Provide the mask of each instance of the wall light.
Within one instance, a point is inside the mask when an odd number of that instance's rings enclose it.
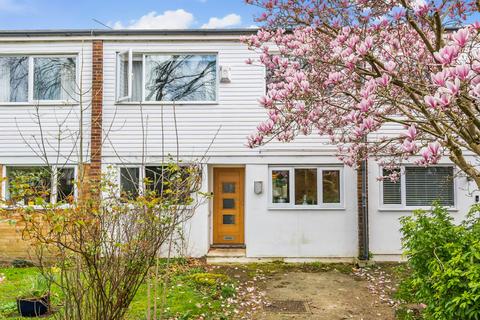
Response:
[[[254,181],[254,193],[257,194],[257,195],[262,193],[263,191],[263,181]]]

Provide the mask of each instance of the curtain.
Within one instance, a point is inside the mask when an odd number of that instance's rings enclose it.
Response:
[[[133,75],[132,84],[132,94],[131,101],[141,101],[142,97],[142,61],[133,61],[132,70]]]
[[[3,102],[9,102],[10,100],[10,67],[9,63],[8,58],[0,58],[0,101]]]
[[[76,81],[75,76],[75,63],[72,67],[72,63],[69,58],[66,63],[62,63],[60,73],[61,92],[60,96],[60,100],[71,101],[75,100],[75,85]]]

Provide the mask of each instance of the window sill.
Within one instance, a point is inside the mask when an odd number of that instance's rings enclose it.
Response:
[[[332,207],[320,207],[316,206],[308,207],[281,207],[269,206],[267,209],[270,211],[344,211],[347,209],[343,206],[339,207],[340,206]]]
[[[38,102],[0,102],[0,107],[6,106],[4,107],[28,106],[75,106],[80,104],[78,102],[58,101],[40,101]]]
[[[411,213],[416,210],[423,210],[428,211],[432,209],[432,207],[390,207],[392,208],[386,207],[379,207],[376,211],[383,212],[407,212]],[[447,210],[449,212],[458,212],[459,210],[458,208],[454,207],[448,207]]]
[[[143,102],[125,102],[117,101],[113,104],[118,105],[126,105],[130,106],[134,105],[135,106],[146,105],[150,106],[155,105],[163,106],[164,105],[173,105],[177,106],[182,105],[217,105],[220,103],[217,101],[188,101],[174,102],[176,103],[170,102],[153,101]]]

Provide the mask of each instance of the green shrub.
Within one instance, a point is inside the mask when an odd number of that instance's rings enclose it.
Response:
[[[435,205],[431,211],[415,211],[413,215],[401,219],[403,237],[402,244],[412,271],[410,277],[402,284],[409,287],[414,294],[416,301],[426,305],[423,315],[426,319],[445,320],[460,319],[458,320],[480,319],[480,206],[476,205],[471,209],[466,220],[458,225],[454,224],[452,218],[444,207]]]

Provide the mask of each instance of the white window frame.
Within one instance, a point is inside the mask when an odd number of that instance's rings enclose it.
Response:
[[[139,171],[139,195],[143,195],[144,193],[145,187],[143,182],[145,178],[145,168],[148,166],[146,165],[124,164],[126,165],[117,165],[118,170],[117,171],[117,178],[118,192],[118,196],[120,196],[122,187],[121,184],[121,169],[124,168],[137,168]]]
[[[69,168],[74,168],[74,176],[77,181],[78,177],[78,166],[74,165],[51,165],[53,174],[51,177],[51,188],[50,201],[49,203],[53,204],[57,204],[57,193],[58,187],[56,178],[58,174],[58,169]],[[18,167],[49,167],[44,164],[4,164],[2,167],[1,177],[3,178],[1,182],[1,198],[7,201],[7,193],[8,183],[7,168]],[[74,198],[78,200],[78,189],[76,183],[74,185]],[[34,205],[33,208],[36,209],[42,209],[42,206]],[[24,204],[22,205],[16,205],[19,206],[28,206],[28,204]],[[68,204],[64,205],[68,207]]]
[[[127,51],[117,52],[116,59],[116,79],[117,77],[116,86],[116,101],[121,102],[127,101],[132,98],[133,70],[133,52],[131,48]],[[127,70],[127,89],[126,96],[120,98],[121,87],[120,78],[121,80],[120,73],[120,62],[121,64],[120,57],[126,53],[128,59]]]
[[[306,210],[336,209],[345,210],[345,202],[344,169],[342,166],[328,165],[297,165],[279,166],[274,165],[269,166],[268,187],[268,209],[283,209]],[[317,169],[317,205],[295,205],[295,169]],[[323,203],[323,171],[339,171],[340,177],[340,203]],[[273,203],[273,186],[272,171],[282,171],[280,170],[289,171],[289,193],[290,203]]]
[[[80,71],[79,69],[82,62],[78,52],[64,53],[30,53],[16,52],[14,53],[4,53],[0,54],[0,57],[28,57],[28,76],[27,101],[17,102],[7,102],[9,101],[0,102],[0,106],[12,105],[16,106],[27,105],[73,105],[78,104],[78,101],[67,99],[69,100],[34,100],[34,58],[75,58],[75,89],[80,82]],[[78,96],[78,92],[74,92],[74,96]]]
[[[142,50],[134,51],[133,49],[129,49],[130,54],[129,55],[129,70],[131,66],[131,72],[129,73],[128,86],[133,89],[133,56],[136,54],[142,54],[142,82],[141,86],[142,90],[141,95],[141,101],[126,101],[129,99],[124,99],[120,100],[119,96],[120,80],[119,74],[120,70],[119,65],[119,54],[127,52],[125,51],[117,52],[116,58],[117,60],[116,65],[117,69],[116,74],[116,104],[132,104],[139,105],[137,104],[158,105],[169,105],[173,104],[178,105],[196,105],[207,105],[218,104],[219,102],[220,74],[219,76],[220,69],[219,56],[219,51],[154,51]],[[146,55],[214,55],[216,58],[216,68],[215,91],[215,99],[211,101],[145,101],[146,93]],[[130,97],[133,93],[133,90],[130,94]]]
[[[386,211],[390,210],[395,211],[410,211],[419,209],[426,210],[431,209],[431,206],[406,206],[406,177],[405,173],[406,167],[418,167],[417,165],[411,164],[400,165],[400,175],[398,183],[400,183],[401,200],[401,204],[384,204],[383,189],[383,180],[379,184],[379,209],[382,211]],[[451,164],[437,164],[430,167],[453,167],[453,180],[454,196],[453,194],[454,205],[446,207],[450,210],[457,210],[458,201],[457,196],[458,195],[457,188],[457,177],[458,170],[455,165]],[[384,167],[380,165],[379,168],[379,176],[383,176],[383,171]]]
[[[71,99],[63,100],[35,100],[34,97],[35,86],[34,79],[34,58],[75,58],[75,82],[74,86],[75,90],[79,82],[79,54],[43,54],[41,55],[30,55],[29,58],[29,99],[32,103],[41,104],[72,104],[76,101]],[[74,99],[78,92],[74,92]]]

